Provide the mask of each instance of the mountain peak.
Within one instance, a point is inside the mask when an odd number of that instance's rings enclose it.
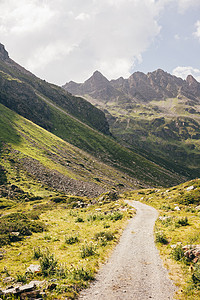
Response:
[[[196,79],[191,75],[188,75],[186,79],[186,81],[189,85],[196,84],[198,83]]]
[[[8,53],[5,49],[4,45],[0,43],[0,58],[1,60],[5,60],[9,59],[9,57]]]
[[[98,80],[104,79],[108,80],[107,79],[100,71],[96,70],[93,74],[92,77]]]

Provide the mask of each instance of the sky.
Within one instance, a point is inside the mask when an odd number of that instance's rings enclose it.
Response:
[[[150,72],[160,68],[172,74],[185,79],[188,74],[192,74],[200,82],[200,0],[65,0],[0,0],[0,43],[4,44],[11,58],[39,77],[55,84],[62,85],[70,81],[82,82],[89,78],[96,69],[109,79],[116,79],[122,76],[127,79],[134,71]]]

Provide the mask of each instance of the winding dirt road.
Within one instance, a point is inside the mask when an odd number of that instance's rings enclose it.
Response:
[[[128,203],[136,208],[137,212],[135,217],[131,219],[127,227],[124,231],[119,242],[110,258],[97,275],[96,279],[89,288],[83,291],[80,295],[79,299],[90,300],[126,300],[148,300],[146,299],[161,300],[174,299],[173,294],[175,293],[176,289],[172,282],[169,280],[167,272],[163,265],[157,249],[154,242],[153,231],[154,223],[158,216],[158,212],[153,208],[151,207],[136,201],[127,201]]]

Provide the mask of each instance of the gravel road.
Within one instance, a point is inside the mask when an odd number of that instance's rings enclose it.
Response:
[[[131,205],[135,207],[137,211],[136,215],[129,223],[122,235],[119,243],[116,247],[112,255],[106,264],[101,269],[97,275],[96,279],[89,288],[83,291],[80,295],[79,299],[92,300],[126,300],[148,300],[146,299],[161,300],[174,299],[173,295],[177,289],[169,279],[167,270],[163,266],[160,256],[154,242],[153,231],[154,223],[158,216],[158,212],[153,208],[151,207],[136,201],[126,201]]]

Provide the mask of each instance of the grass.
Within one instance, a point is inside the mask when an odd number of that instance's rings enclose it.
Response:
[[[172,278],[179,289],[175,297],[180,300],[196,300],[200,298],[199,279],[199,262],[188,259],[184,256],[183,246],[190,245],[200,245],[200,213],[195,207],[200,204],[197,195],[200,195],[200,178],[177,186],[166,189],[150,189],[127,192],[124,196],[128,199],[134,199],[155,207],[159,212],[159,217],[156,222],[155,231],[155,239],[162,258],[164,261],[165,265],[169,270],[170,277]]]
[[[108,257],[119,238],[129,218],[133,216],[133,210],[126,205],[122,200],[108,201],[94,204],[88,199],[84,199],[86,206],[83,208],[71,208],[70,203],[56,203],[51,201],[51,197],[44,197],[43,199],[24,203],[18,203],[18,214],[25,216],[32,215],[35,219],[35,209],[39,214],[39,219],[31,222],[40,222],[46,225],[46,232],[34,232],[29,236],[24,236],[23,240],[14,241],[1,247],[1,251],[5,252],[4,258],[0,262],[0,281],[3,286],[3,279],[7,276],[4,272],[5,267],[8,274],[19,281],[28,282],[33,279],[41,280],[45,277],[48,283],[51,278],[57,278],[56,282],[57,286],[55,290],[47,293],[47,299],[68,297],[73,300],[76,296],[79,290],[87,286],[89,281],[93,279],[100,265]],[[41,274],[26,274],[26,268],[32,264],[41,264]],[[8,213],[7,218],[13,220],[16,209],[12,208],[8,210],[2,209],[4,214]],[[117,212],[122,217],[115,219],[110,217],[113,215],[117,215]],[[81,218],[85,222],[76,222],[77,218]],[[104,228],[106,223],[109,227],[109,230]],[[87,217],[97,215],[92,219]],[[78,201],[81,201],[79,196]],[[34,208],[36,204],[38,207]]]
[[[140,103],[134,104],[131,109],[126,109],[124,104],[112,103],[102,104],[104,109],[108,110],[116,119],[116,121],[110,123],[110,130],[120,143],[125,143],[130,148],[158,164],[169,170],[173,170],[179,174],[186,177],[185,181],[199,176],[199,154],[200,150],[199,137],[199,130],[200,126],[199,117],[199,106],[194,104],[193,107],[196,111],[196,113],[189,114],[186,109],[191,108],[187,103],[188,99],[169,98],[162,101],[152,101],[144,104]]]

